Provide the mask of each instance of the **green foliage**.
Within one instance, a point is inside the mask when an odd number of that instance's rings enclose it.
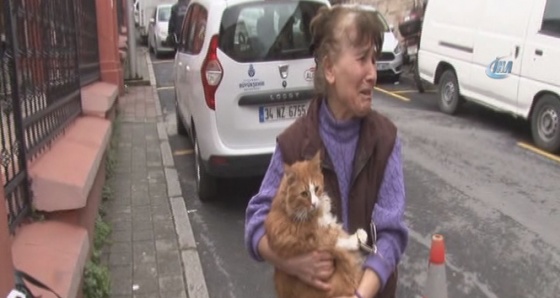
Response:
[[[117,164],[117,157],[116,148],[110,148],[107,153],[106,166],[106,178],[109,179],[115,176],[115,172]]]
[[[112,137],[109,143],[107,151],[106,170],[107,179],[114,177],[116,167],[118,163],[117,158],[118,145],[120,121],[116,118],[112,125]]]
[[[113,191],[111,186],[107,183],[104,184],[102,191],[102,199],[103,201],[107,201],[113,198]]]
[[[85,265],[84,275],[84,279],[83,290],[84,298],[109,298],[110,294],[110,288],[111,288],[109,271],[107,267],[96,263],[91,260]]]
[[[108,242],[108,238],[111,232],[110,226],[104,222],[101,216],[98,216],[96,220],[95,227],[92,256],[86,265],[84,272],[84,277],[83,288],[84,298],[108,298],[110,294],[110,276],[108,268],[101,263],[101,252],[104,245]]]
[[[107,242],[109,236],[111,232],[111,229],[109,225],[105,222],[103,220],[99,215],[96,220],[95,228],[94,243],[94,250],[96,250],[100,251]]]

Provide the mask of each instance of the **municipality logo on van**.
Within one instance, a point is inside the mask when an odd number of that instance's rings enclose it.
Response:
[[[508,77],[512,70],[513,62],[514,61],[508,60],[503,59],[510,56],[510,55],[502,57],[498,57],[489,64],[486,69],[486,75],[491,78],[494,79],[503,79],[507,77]]]

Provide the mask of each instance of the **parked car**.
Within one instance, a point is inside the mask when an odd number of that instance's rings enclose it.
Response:
[[[136,29],[138,35],[142,44],[149,45],[149,27],[150,21],[154,16],[154,12],[158,5],[167,4],[171,5],[177,2],[177,0],[138,0],[135,6],[135,10],[137,10],[138,17],[138,21]]]
[[[382,52],[376,63],[378,75],[381,78],[390,78],[394,82],[399,81],[401,75],[403,71],[404,52],[392,27],[390,27],[382,14],[378,11],[375,12],[380,21],[380,23],[384,25],[384,40],[382,48]]]
[[[419,70],[421,78],[439,86],[439,106],[441,111],[450,114],[456,114],[464,101],[472,101],[497,111],[511,114],[516,117],[528,120],[534,142],[540,148],[550,152],[560,152],[560,77],[557,73],[560,68],[560,2],[556,0],[473,0],[469,1],[457,0],[430,0],[427,5],[423,23],[422,35],[419,53]]]
[[[184,22],[175,59],[174,80],[176,94],[177,126],[179,133],[189,135],[193,143],[196,166],[196,182],[199,198],[203,200],[214,198],[216,189],[216,177],[239,177],[265,174],[276,143],[276,136],[297,118],[305,114],[310,100],[314,94],[313,84],[314,62],[309,50],[311,40],[309,23],[320,7],[331,5],[325,0],[274,1],[252,0],[191,0]]]
[[[162,4],[156,6],[152,17],[150,20],[148,32],[148,46],[149,50],[153,52],[158,59],[163,53],[169,53],[174,52],[174,48],[172,44],[169,44],[167,39],[168,35],[168,29],[169,21],[171,14],[171,4]]]

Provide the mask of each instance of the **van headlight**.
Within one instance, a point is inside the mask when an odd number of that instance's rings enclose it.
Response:
[[[396,55],[400,54],[403,50],[403,49],[400,43],[398,44],[397,45],[394,50],[394,54]]]

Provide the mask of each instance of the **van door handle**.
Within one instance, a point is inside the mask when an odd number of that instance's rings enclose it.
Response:
[[[536,49],[535,52],[536,55],[541,56],[543,55],[543,51],[539,49]]]
[[[519,46],[515,46],[515,58],[517,58],[519,54],[520,48]]]

